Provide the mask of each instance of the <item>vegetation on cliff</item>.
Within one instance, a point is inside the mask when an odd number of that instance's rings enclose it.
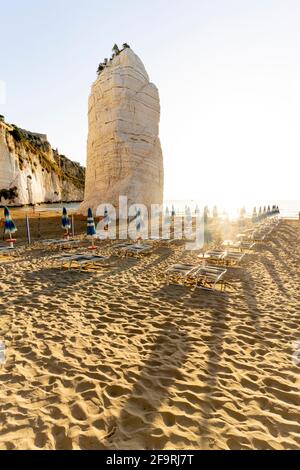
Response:
[[[30,171],[27,177],[32,178],[30,175],[39,172],[56,175],[64,188],[68,189],[68,181],[70,184],[70,188],[74,187],[83,192],[85,180],[85,169],[79,163],[73,162],[63,155],[60,155],[58,151],[51,148],[46,135],[34,133],[20,128],[14,124],[10,125],[4,122],[4,116],[0,124],[4,131],[5,141],[10,154],[16,158],[17,164],[20,171]],[[18,188],[11,183],[8,188],[0,188],[0,203],[2,198],[13,203],[18,197]]]
[[[130,46],[126,43],[125,42],[122,46],[122,49],[119,49],[118,45],[116,44],[115,43],[112,49],[113,53],[110,59],[105,58],[104,61],[99,64],[97,71],[97,73],[98,77],[101,73],[109,63],[110,62],[114,59],[113,58],[120,54],[124,49],[130,48]]]

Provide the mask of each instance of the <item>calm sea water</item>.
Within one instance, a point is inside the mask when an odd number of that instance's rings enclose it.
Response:
[[[194,211],[197,205],[201,212],[206,204],[211,210],[216,204],[220,215],[227,214],[232,219],[238,218],[241,207],[245,207],[247,215],[251,217],[254,206],[258,210],[261,205],[262,207],[266,206],[279,205],[281,216],[287,218],[298,218],[300,210],[300,201],[248,201],[239,205],[229,204],[218,204],[211,201],[207,202],[192,200],[166,200],[163,206],[168,207],[170,211],[173,205],[177,214],[183,214],[186,206],[189,206],[192,212]],[[36,206],[35,211],[38,212],[52,211],[61,212],[63,207],[66,207],[70,213],[75,212],[79,207],[80,203],[56,203],[54,204],[43,204]],[[18,211],[30,212],[34,209],[30,207],[23,207],[21,208],[12,208],[11,212]]]

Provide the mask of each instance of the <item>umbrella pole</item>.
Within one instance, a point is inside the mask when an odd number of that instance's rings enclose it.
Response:
[[[9,241],[10,239],[9,244],[10,248],[14,248],[13,242],[12,239],[12,235],[10,231],[9,233]]]
[[[74,215],[72,215],[72,237],[76,236],[75,235],[74,219]]]
[[[29,218],[27,213],[26,216],[26,221],[27,237],[28,243],[30,246],[31,242],[30,229]]]

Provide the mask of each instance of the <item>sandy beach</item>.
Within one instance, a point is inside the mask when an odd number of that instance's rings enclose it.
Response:
[[[228,270],[226,293],[215,293],[183,286],[167,285],[164,273],[169,265],[178,261],[197,262],[196,253],[185,251],[184,244],[156,247],[152,254],[139,259],[113,257],[113,266],[85,271],[58,269],[52,265],[50,257],[53,253],[46,249],[28,248],[14,257],[2,257],[0,261],[0,340],[5,346],[6,359],[0,366],[0,449],[300,449],[299,405],[300,366],[293,362],[293,343],[300,340],[300,274],[300,223],[284,221],[273,233],[270,241],[260,244],[254,252],[246,255],[241,267]],[[100,241],[98,253],[111,255],[111,243]],[[47,238],[54,236],[47,221]]]

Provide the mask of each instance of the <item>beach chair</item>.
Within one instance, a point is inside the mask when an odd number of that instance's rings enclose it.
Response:
[[[135,243],[131,242],[124,242],[120,243],[117,243],[112,245],[111,248],[117,250],[128,247],[129,246],[131,246]]]
[[[167,282],[168,284],[173,281],[174,282],[180,284],[182,280],[183,282],[187,280],[195,270],[199,268],[199,265],[194,265],[188,264],[178,263],[170,266],[165,272],[165,274],[167,278]]]
[[[61,249],[68,249],[79,244],[81,240],[67,239],[49,239],[45,240],[42,240],[38,242],[37,242],[36,246],[38,249],[46,247],[50,249],[51,250],[55,250],[56,248]]]
[[[71,259],[76,259],[83,258],[87,256],[85,253],[79,253],[71,254],[65,253],[63,254],[55,255],[51,257],[52,265],[55,263],[59,266],[62,267],[64,264],[69,263],[73,260]]]
[[[255,242],[256,243],[261,243],[266,241],[266,236],[268,236],[264,233],[257,231],[252,234],[251,241]]]
[[[226,251],[223,260],[226,266],[230,266],[231,267],[239,265],[245,256],[245,253],[240,253],[232,251]]]
[[[69,265],[69,269],[76,267],[79,267],[79,271],[82,271],[83,268],[86,267],[93,265],[94,266],[110,267],[111,265],[109,256],[95,255],[86,255],[84,256],[72,257],[70,260]]]
[[[121,248],[121,254],[124,256],[138,256],[147,254],[151,253],[151,252],[153,248],[151,245],[143,244],[132,244]]]
[[[225,240],[222,244],[222,245],[225,249],[229,249],[232,251],[236,250],[236,251],[240,252],[251,251],[255,249],[256,244],[255,242],[243,241],[239,241]]]
[[[221,290],[225,290],[224,277],[228,269],[221,268],[214,266],[191,265],[189,264],[174,264],[169,267],[165,272],[169,285],[171,281],[172,282],[178,284],[185,284],[204,289],[211,290],[215,290],[217,285],[220,284]]]
[[[97,255],[91,255],[83,253],[78,253],[76,254],[66,254],[54,256],[52,259],[54,264],[56,262],[61,268],[67,265],[68,269],[76,267],[80,267],[80,271],[85,267],[89,265],[95,265],[99,264],[108,266],[107,261],[111,258],[107,256]]]
[[[204,256],[201,254],[197,257],[203,260],[208,260],[210,263],[215,264],[221,266],[235,266],[239,264],[241,262],[245,255],[245,253],[230,251],[224,250],[226,251],[218,250],[211,250],[213,251],[208,251],[204,253]]]
[[[147,242],[154,243],[152,244],[159,245],[168,246],[172,244],[174,244],[180,241],[180,239],[178,238],[171,238],[156,236],[152,236],[147,239]]]
[[[241,241],[240,244],[240,249],[242,252],[247,250],[251,251],[255,249],[256,243],[254,242]]]
[[[222,262],[225,256],[226,252],[227,251],[215,250],[209,250],[211,251],[207,251],[204,253],[204,257],[201,255],[197,256],[200,258],[205,259],[214,264],[222,264]]]
[[[211,266],[206,266],[204,267],[202,266],[195,270],[191,273],[191,277],[195,279],[195,287],[207,290],[216,290],[218,283],[220,286],[220,290],[225,291],[226,286],[224,278],[227,272],[227,269]]]

